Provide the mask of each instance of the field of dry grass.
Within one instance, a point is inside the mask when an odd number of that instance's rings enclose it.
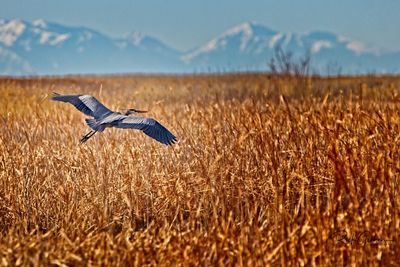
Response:
[[[140,76],[132,77],[77,77],[22,79],[1,78],[0,86],[0,266],[26,265],[93,266],[159,265],[206,266],[242,265],[247,266],[285,265],[298,266],[395,266],[399,264],[400,246],[400,186],[400,77],[374,77],[296,79],[283,76],[248,75],[163,77]],[[95,136],[82,146],[78,141],[87,130],[82,114],[69,105],[48,100],[53,91],[61,93],[85,93],[94,95],[115,111],[132,108],[151,110],[148,116],[154,117],[178,136],[179,143],[172,147],[163,146],[137,131],[110,129]]]

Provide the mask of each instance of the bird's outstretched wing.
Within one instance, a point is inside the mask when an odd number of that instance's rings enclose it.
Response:
[[[117,128],[131,129],[135,129],[142,130],[145,134],[161,143],[167,145],[171,145],[177,142],[177,138],[173,134],[157,121],[151,118],[131,116],[128,116],[118,121],[120,122],[113,126]]]
[[[55,93],[52,99],[52,100],[70,103],[75,106],[78,110],[89,116],[91,116],[97,118],[112,111],[110,110],[101,103],[94,97],[89,95],[62,95]]]

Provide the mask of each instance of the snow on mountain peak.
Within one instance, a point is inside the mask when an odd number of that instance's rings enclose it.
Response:
[[[290,39],[290,36],[279,33],[255,22],[245,22],[228,29],[219,36],[209,41],[204,45],[181,57],[184,62],[188,63],[198,56],[219,51],[223,51],[227,49],[238,49],[238,52],[243,53],[249,53],[260,54],[266,47],[272,48],[281,39],[285,37]]]
[[[253,33],[253,23],[248,22],[244,22],[244,23],[238,25],[232,28],[227,30],[224,35],[226,36],[231,35],[235,35],[241,33],[242,33],[247,36],[251,36]]]
[[[269,48],[273,48],[278,41],[283,37],[283,33],[278,33],[274,35],[273,36],[270,40],[269,43]]]
[[[51,32],[43,31],[40,35],[40,41],[39,39],[40,44],[43,44],[56,45],[61,43],[68,39],[70,36],[71,35],[67,33],[65,34],[59,34]]]
[[[58,28],[50,27],[50,29],[48,25],[44,20],[40,19],[32,22],[31,25],[34,27],[30,30],[39,38],[38,44],[44,44],[54,46],[59,44],[62,43],[69,38],[70,38],[71,34],[70,33],[66,33],[57,29]]]
[[[41,19],[33,21],[32,23],[26,22],[19,20],[13,19],[15,20],[0,20],[0,43],[1,43],[8,47],[13,47],[18,39],[18,44],[23,47],[25,51],[30,51],[32,47],[30,46],[35,43],[42,44],[53,45],[51,46],[57,45],[63,42],[69,38],[71,34],[60,31],[56,29],[48,30],[49,26],[45,21]]]
[[[43,28],[47,28],[47,22],[46,24],[45,20],[41,19],[38,19],[32,22],[32,24],[33,26]]]
[[[382,53],[384,49],[383,49],[379,47],[370,45],[344,36],[339,35],[338,37],[338,41],[346,46],[346,48],[359,55],[366,53],[369,53],[373,54],[378,55]]]
[[[192,59],[201,54],[206,53],[212,52],[212,51],[217,49],[218,47],[218,41],[217,39],[213,39],[207,43],[203,46],[196,50],[192,52],[182,56],[181,58],[185,63],[189,63]],[[223,40],[222,42],[226,44],[226,41]]]
[[[363,54],[361,53],[365,52],[366,48],[364,44],[358,41],[352,41],[348,43],[347,43],[346,47],[351,50],[358,54]]]
[[[130,41],[131,43],[135,45],[139,45],[146,36],[140,32],[134,31],[132,32],[128,35],[127,35],[126,39]]]
[[[326,48],[331,48],[333,46],[331,42],[324,40],[321,40],[314,42],[311,47],[311,53],[313,54],[318,53],[321,49]]]
[[[45,21],[41,19],[30,22],[19,20],[0,19],[0,74],[5,73],[48,73],[90,72],[141,71],[172,71],[172,69],[185,72],[215,66],[234,70],[246,67],[250,70],[265,70],[266,62],[273,54],[275,48],[279,47],[297,56],[309,51],[315,60],[315,67],[323,70],[328,62],[337,62],[349,73],[364,71],[364,65],[381,71],[383,67],[392,71],[400,71],[398,67],[400,52],[391,54],[370,45],[326,31],[316,31],[305,33],[291,33],[274,31],[267,27],[253,22],[245,22],[228,29],[204,44],[186,53],[181,53],[165,45],[157,39],[135,31],[121,38],[111,38],[94,30],[83,27],[71,27]],[[101,61],[113,61],[106,66],[96,63]]]
[[[359,55],[365,53],[371,53],[377,55],[381,53],[380,49],[376,47],[373,47],[359,41],[349,41],[346,45],[347,48],[352,51]]]
[[[9,20],[11,21],[2,20],[0,23],[0,43],[3,43],[4,45],[9,47],[13,45],[13,44],[19,37],[24,31],[26,27],[24,23],[22,21],[18,20]]]

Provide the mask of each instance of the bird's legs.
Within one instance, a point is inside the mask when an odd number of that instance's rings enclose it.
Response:
[[[81,144],[85,142],[89,139],[89,135],[91,135],[93,131],[88,132],[85,136],[84,134],[80,140],[80,144]]]
[[[94,135],[97,131],[91,131],[89,132],[81,138],[80,143],[81,144],[85,142]]]

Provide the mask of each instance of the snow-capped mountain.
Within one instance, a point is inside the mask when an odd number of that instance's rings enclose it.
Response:
[[[187,65],[202,69],[213,67],[217,69],[250,70],[267,70],[267,62],[274,54],[278,46],[284,51],[293,53],[294,58],[304,56],[308,53],[310,54],[313,68],[320,73],[326,73],[329,67],[336,66],[346,73],[387,72],[400,72],[400,57],[395,54],[391,54],[390,56],[381,49],[347,38],[329,32],[291,33],[286,33],[275,31],[256,23],[246,22],[230,29],[201,46],[184,54],[181,58]]]
[[[17,74],[56,74],[79,73],[104,73],[162,71],[171,66],[181,65],[176,51],[154,38],[138,34],[129,35],[124,38],[114,39],[91,29],[83,27],[69,27],[54,23],[50,23],[43,20],[28,22],[20,20],[0,20],[0,47],[11,57],[10,52],[15,59],[11,69],[10,61],[0,54],[0,74],[11,74],[18,61],[25,66]],[[9,63],[6,66],[3,62]]]
[[[158,72],[165,73],[188,73],[196,71],[227,71],[250,70],[258,71],[267,70],[267,64],[278,46],[284,51],[290,51],[295,56],[303,56],[307,53],[311,54],[312,68],[322,74],[333,73],[340,68],[342,73],[350,74],[371,72],[382,73],[400,73],[400,52],[391,52],[328,32],[317,31],[306,33],[287,33],[275,31],[257,23],[246,22],[229,29],[205,44],[186,52],[179,52],[153,37],[133,32],[121,38],[111,38],[97,31],[83,27],[71,27],[39,20],[31,22],[15,20],[0,20],[0,75],[53,75],[75,73],[127,73],[131,72],[152,73]]]

